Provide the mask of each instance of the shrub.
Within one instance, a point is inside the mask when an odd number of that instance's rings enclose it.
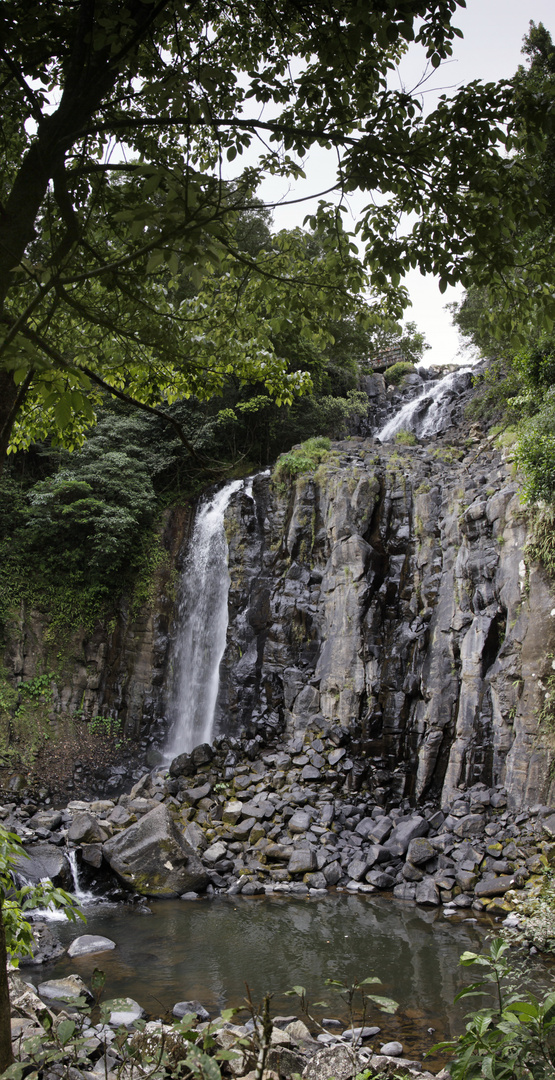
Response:
[[[416,445],[418,441],[414,433],[406,430],[400,430],[395,436],[395,443],[402,446],[412,446]]]
[[[387,369],[384,375],[384,378],[387,385],[394,386],[400,385],[407,374],[416,372],[416,368],[414,364],[406,361],[399,361]]]
[[[331,444],[329,439],[324,437],[315,437],[307,440],[287,453],[280,456],[274,469],[273,480],[279,486],[295,478],[302,473],[312,471],[327,457]]]
[[[523,988],[521,974],[511,966],[506,955],[510,947],[500,939],[492,941],[489,957],[465,951],[459,962],[464,966],[479,966],[483,977],[456,995],[455,1001],[489,992],[493,997],[493,1006],[480,1009],[468,1016],[465,1032],[458,1039],[439,1044],[432,1049],[454,1051],[454,1056],[448,1067],[452,1080],[545,1080],[553,1078],[555,1059],[555,992],[546,993],[540,1000]]]

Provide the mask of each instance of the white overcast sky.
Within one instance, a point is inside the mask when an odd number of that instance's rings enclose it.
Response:
[[[464,34],[464,39],[455,39],[453,59],[434,73],[428,85],[442,91],[478,79],[490,81],[512,76],[519,64],[526,62],[521,52],[523,36],[527,33],[530,21],[541,22],[555,35],[555,4],[552,0],[472,0],[467,0],[467,9],[458,9],[453,21]],[[462,289],[450,288],[441,295],[435,277],[421,275],[413,270],[405,279],[413,303],[405,318],[415,321],[432,347],[426,354],[426,363],[442,363],[463,362],[457,333],[445,308],[446,303],[462,296]],[[297,186],[289,194],[289,198],[314,192],[316,186],[322,189],[333,182],[333,168],[317,149],[309,157],[306,187]],[[298,226],[310,209],[310,202],[284,208],[274,211],[274,223],[277,228]],[[420,54],[412,64],[410,54],[403,63],[403,78],[408,88],[417,83],[422,70],[422,59]],[[354,219],[356,213],[367,201],[366,197],[360,201],[353,199],[350,203]],[[276,191],[262,188],[265,197],[276,198]],[[432,107],[434,103],[433,94],[426,94]]]

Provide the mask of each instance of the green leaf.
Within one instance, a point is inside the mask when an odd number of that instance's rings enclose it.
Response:
[[[66,1020],[62,1020],[58,1025],[56,1031],[58,1038],[63,1045],[66,1045],[73,1036],[76,1030],[76,1025],[74,1021],[68,1019]]]
[[[72,416],[72,411],[70,395],[66,393],[58,400],[54,407],[54,418],[56,425],[60,430],[64,430],[70,423]]]

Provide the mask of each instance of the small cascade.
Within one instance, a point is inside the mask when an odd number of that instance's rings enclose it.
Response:
[[[79,876],[76,849],[68,848],[65,854],[70,868],[72,879],[72,892],[75,896],[81,906],[94,902],[98,902],[98,896],[91,892],[82,888],[79,881]]]
[[[230,579],[227,566],[228,550],[224,527],[224,514],[232,496],[246,484],[244,480],[236,480],[227,484],[218,492],[201,503],[197,513],[182,582],[178,611],[179,630],[173,655],[174,686],[170,708],[173,724],[166,752],[168,759],[192,750],[197,745],[211,741],[219,683],[219,667],[225,649],[228,620],[228,596]]]
[[[375,437],[382,443],[390,441],[401,431],[411,432],[421,438],[430,438],[441,432],[449,423],[452,405],[469,380],[472,368],[462,368],[453,372],[436,382],[428,384],[420,396],[408,402],[376,433]]]

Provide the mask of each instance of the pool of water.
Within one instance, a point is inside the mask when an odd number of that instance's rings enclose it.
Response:
[[[194,901],[153,901],[148,916],[131,906],[100,905],[86,908],[87,928],[66,923],[54,923],[53,928],[65,945],[85,931],[112,937],[117,947],[114,951],[72,959],[65,955],[56,962],[31,971],[35,983],[75,971],[86,981],[97,966],[107,974],[105,997],[128,995],[134,997],[150,1015],[167,1015],[177,1000],[198,999],[214,1016],[221,1008],[244,1004],[247,984],[254,1002],[259,1002],[267,991],[271,993],[273,1014],[299,1014],[297,999],[284,995],[295,983],[306,987],[309,1000],[328,1003],[314,1009],[314,1015],[348,1020],[348,1009],[340,995],[326,987],[326,979],[338,979],[347,984],[371,975],[380,977],[383,986],[375,991],[394,998],[400,1006],[396,1016],[385,1016],[373,1006],[365,1020],[382,1028],[376,1044],[396,1037],[410,1057],[419,1057],[437,1041],[462,1031],[463,1009],[453,1007],[453,996],[469,980],[469,972],[457,967],[460,954],[465,950],[481,951],[488,928],[466,920],[451,921],[440,912],[407,905],[392,898],[338,894],[309,899],[224,897]]]

